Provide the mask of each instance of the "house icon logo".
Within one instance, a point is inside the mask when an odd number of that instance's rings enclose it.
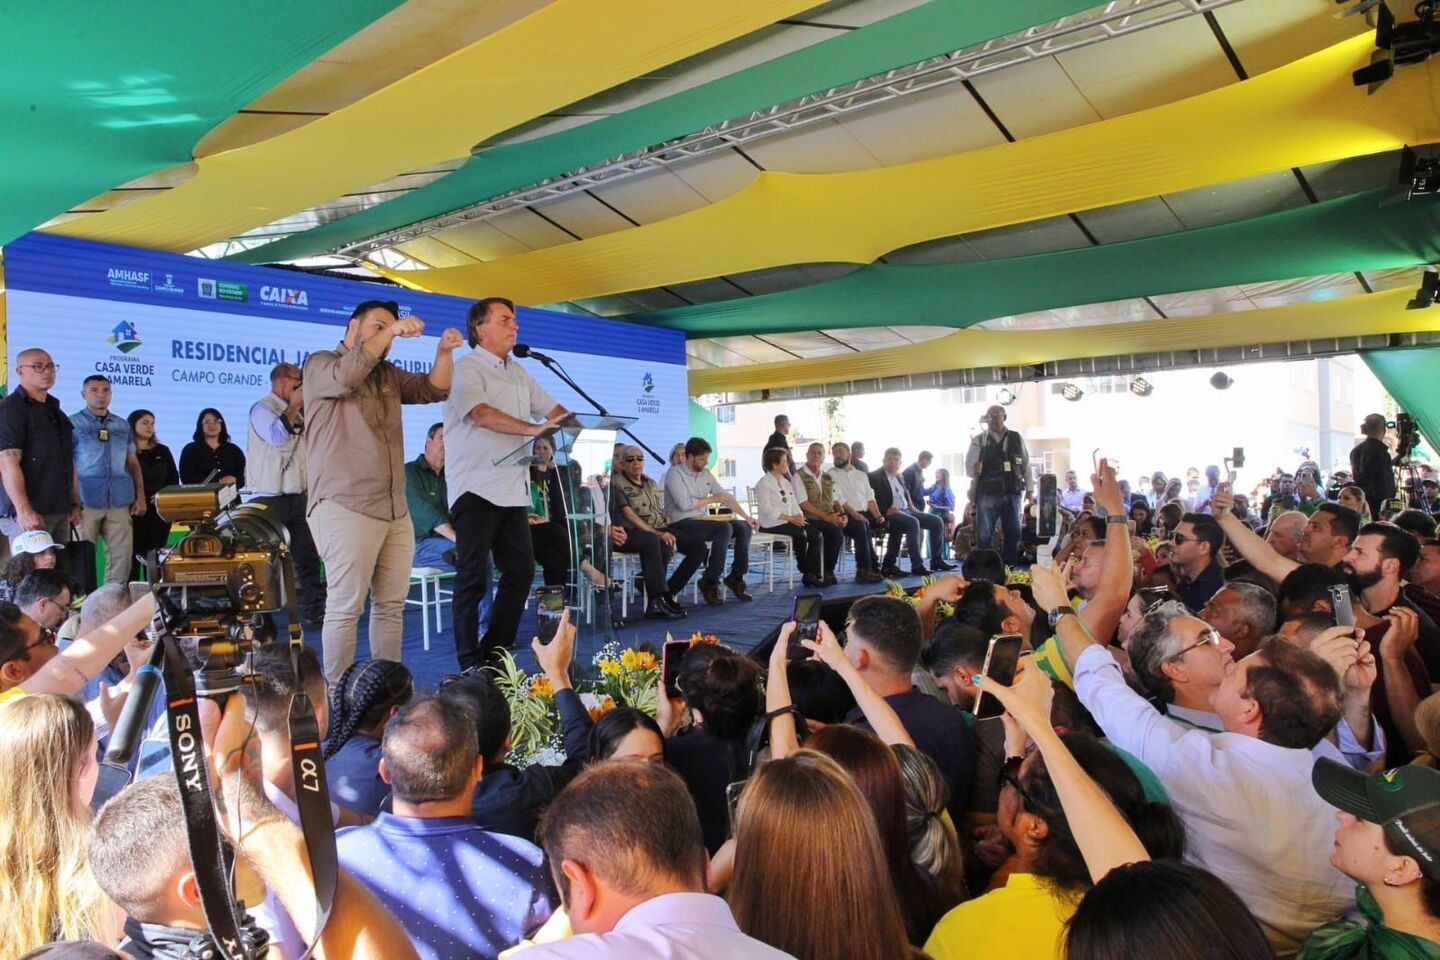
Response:
[[[654,379],[651,373],[648,372],[643,375],[642,384],[643,391],[647,394],[652,393],[655,387]]]
[[[128,354],[140,346],[142,342],[141,338],[135,326],[127,321],[121,321],[113,329],[106,341],[112,344],[122,353]]]

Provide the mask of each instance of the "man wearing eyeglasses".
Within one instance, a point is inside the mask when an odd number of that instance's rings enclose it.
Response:
[[[303,376],[299,366],[280,362],[270,372],[271,392],[253,404],[249,412],[246,454],[246,477],[251,493],[250,501],[265,505],[288,530],[297,580],[299,612],[304,625],[317,626],[324,622],[325,590],[320,578],[319,556],[306,517],[307,495],[306,457],[303,412]]]
[[[1224,584],[1224,576],[1218,558],[1225,539],[1219,524],[1209,515],[1191,513],[1185,515],[1171,536],[1172,549],[1171,564],[1178,576],[1177,593],[1191,611],[1199,611]]]
[[[0,401],[0,531],[8,538],[29,530],[46,530],[57,543],[68,539],[68,526],[81,523],[80,484],[74,460],[74,426],[50,392],[55,385],[58,367],[47,352],[39,348],[24,349],[16,357],[17,381],[12,391]],[[0,559],[9,558],[8,542],[0,547]]]

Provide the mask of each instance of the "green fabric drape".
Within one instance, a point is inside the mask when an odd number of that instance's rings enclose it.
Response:
[[[689,436],[702,438],[708,442],[714,452],[711,457],[710,468],[715,469],[718,463],[717,417],[714,412],[706,408],[690,397],[689,402]]]
[[[877,323],[962,327],[993,318],[1051,308],[1359,270],[1377,270],[1440,261],[1440,204],[1434,197],[1381,209],[1383,189],[1237,222],[1135,240],[1040,255],[957,264],[910,266],[875,263],[830,281],[772,294],[630,315],[623,319],[683,330],[693,337],[743,335],[873,326]]]
[[[305,2],[158,0],[142,7],[68,0],[6,3],[0,13],[0,197],[0,245],[110,188],[191,159],[193,146],[214,126],[320,54],[399,5],[401,0],[312,0]]]
[[[247,263],[271,263],[319,254],[332,248],[473,204],[558,174],[684,135],[714,123],[1036,25],[1094,6],[1094,0],[1008,0],[1004,4],[967,0],[932,0],[920,7],[643,106],[569,130],[528,141],[485,150],[451,174],[421,188],[371,208],[232,257]]]
[[[1436,384],[1440,382],[1440,346],[1361,351],[1361,356],[1383,386],[1405,411],[1415,417],[1422,435],[1432,449],[1440,449],[1440,391],[1436,391]]]

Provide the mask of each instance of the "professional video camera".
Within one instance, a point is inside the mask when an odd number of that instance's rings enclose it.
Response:
[[[213,696],[237,690],[245,654],[255,647],[262,615],[282,610],[287,600],[285,569],[288,558],[287,531],[266,505],[253,503],[232,506],[237,495],[233,485],[200,484],[165,487],[156,495],[155,506],[162,519],[190,527],[190,532],[158,561],[152,584],[169,633],[179,638],[198,638],[196,681],[198,694]]]
[[[1388,427],[1395,429],[1397,437],[1397,453],[1400,458],[1408,459],[1421,439],[1417,421],[1414,417],[1403,411],[1396,413],[1396,420],[1387,423]]]

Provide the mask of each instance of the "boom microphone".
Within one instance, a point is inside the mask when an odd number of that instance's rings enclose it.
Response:
[[[550,356],[530,348],[527,344],[521,343],[516,343],[511,351],[519,358],[532,358],[544,364],[550,364],[555,362]]]

